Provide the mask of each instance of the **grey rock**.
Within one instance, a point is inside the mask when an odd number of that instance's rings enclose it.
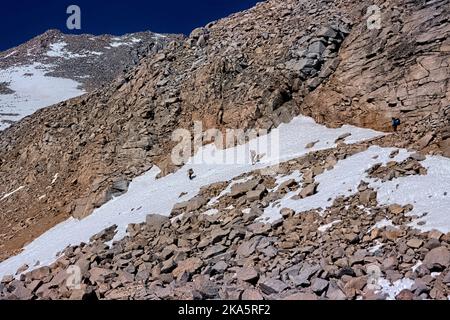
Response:
[[[206,249],[202,256],[205,259],[207,259],[215,256],[226,251],[227,249],[228,248],[220,244],[209,247],[209,248]]]
[[[259,282],[259,286],[264,293],[269,295],[272,294],[279,293],[283,291],[289,287],[282,281],[277,279],[268,279],[260,283]]]
[[[316,293],[320,295],[328,286],[328,281],[325,280],[320,278],[316,278],[311,281],[311,290]]]

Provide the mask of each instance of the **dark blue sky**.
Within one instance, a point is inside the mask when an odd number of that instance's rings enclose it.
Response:
[[[0,6],[0,51],[16,46],[50,29],[56,28],[66,33],[81,33],[102,34],[107,33],[117,35],[128,33],[148,30],[161,33],[183,33],[188,34],[194,28],[205,25],[209,22],[226,16],[234,12],[249,8],[261,0],[140,0],[69,0],[2,0]],[[78,5],[81,9],[82,32],[75,32],[66,28],[66,21],[68,16],[66,12],[67,7],[73,4]]]

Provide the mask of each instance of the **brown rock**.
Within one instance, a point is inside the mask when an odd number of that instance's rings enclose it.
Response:
[[[30,300],[33,296],[32,291],[24,286],[22,283],[18,283],[12,293],[14,295],[20,300]]]
[[[242,294],[241,300],[242,299],[243,300],[251,301],[252,300],[259,301],[263,300],[263,297],[259,290],[255,289],[246,289]]]
[[[90,275],[90,279],[91,283],[97,283],[104,282],[106,278],[107,278],[113,275],[114,273],[114,271],[108,269],[97,267],[95,267],[89,270]]]
[[[207,259],[217,255],[227,250],[227,247],[224,246],[220,244],[209,247],[209,248],[206,249],[202,256],[205,259]]]
[[[259,276],[257,271],[252,267],[243,267],[245,268],[241,268],[237,273],[237,278],[242,281],[253,283],[257,281]]]
[[[318,300],[318,296],[312,293],[294,293],[296,294],[292,294],[284,298],[283,300],[289,300],[302,301],[304,300],[309,301]]]
[[[187,211],[190,212],[195,211],[199,209],[209,201],[206,198],[199,196],[196,197],[188,201],[186,208]]]
[[[177,267],[172,271],[173,277],[178,278],[180,274],[184,273],[185,272],[194,273],[203,266],[203,262],[200,258],[192,257],[180,262],[179,262]]]
[[[210,298],[208,299],[214,298],[218,295],[219,291],[219,287],[212,281],[210,280],[208,276],[199,276],[194,279],[194,285],[196,290],[201,293],[204,298]]]
[[[420,248],[423,244],[423,241],[419,239],[415,238],[408,240],[406,244],[407,244],[408,247],[416,249]]]
[[[419,150],[421,150],[428,146],[430,142],[434,139],[435,134],[431,132],[429,133],[428,133],[424,136],[417,142],[417,146]]]
[[[321,295],[320,294],[328,287],[328,281],[325,280],[320,278],[316,278],[311,281],[311,290],[317,294]]]
[[[397,300],[414,300],[415,295],[414,294],[413,292],[407,289],[403,289],[395,298]]]
[[[301,198],[305,198],[314,195],[316,192],[318,184],[315,183],[307,185],[305,188],[303,188],[299,194],[300,199]]]
[[[401,206],[397,204],[393,204],[388,207],[389,211],[393,214],[396,215],[400,214],[404,212],[404,208]]]
[[[425,257],[423,262],[426,267],[431,270],[442,270],[450,266],[450,253],[447,247],[442,246],[437,248],[436,248],[427,253]]]
[[[377,198],[377,193],[374,191],[369,189],[360,193],[360,202],[364,205],[368,205]]]
[[[151,214],[146,216],[146,221],[147,227],[151,229],[152,230],[156,230],[160,229],[162,225],[168,222],[170,222],[170,219],[167,217],[160,215],[155,214]]]

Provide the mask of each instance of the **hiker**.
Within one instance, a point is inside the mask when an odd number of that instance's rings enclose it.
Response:
[[[194,173],[194,171],[191,167],[188,171],[188,176],[190,180],[193,180],[195,178]]]
[[[263,153],[265,154],[257,154],[255,150],[251,150],[250,152],[251,156],[251,164],[254,165],[260,162],[261,159],[267,154]]]
[[[398,126],[402,123],[401,122],[399,118],[392,118],[392,126],[394,130],[394,132],[398,132],[397,131]]]

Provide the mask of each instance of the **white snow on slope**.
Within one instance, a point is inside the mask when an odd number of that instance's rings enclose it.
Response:
[[[394,227],[394,226],[391,220],[385,219],[379,221],[368,230],[368,233],[372,231],[372,230],[376,228],[378,229],[382,229],[386,227]]]
[[[402,290],[407,289],[411,289],[414,283],[414,281],[408,278],[399,279],[393,283],[392,284],[389,280],[382,278],[378,280],[378,285],[382,288],[376,292],[381,292],[387,294],[387,299],[390,300],[395,300],[395,298]]]
[[[133,37],[129,39],[126,37],[116,37],[112,38],[113,42],[110,43],[110,47],[116,47],[114,48],[126,45],[127,46],[133,46],[133,45],[142,41],[143,40],[135,37]]]
[[[296,193],[289,193],[281,200],[266,208],[262,219],[269,221],[274,221],[281,218],[280,209],[287,207],[299,212],[329,207],[336,198],[342,196],[346,197],[356,194],[359,183],[363,180],[369,182],[369,186],[377,191],[377,200],[380,205],[398,204],[403,205],[412,204],[415,208],[408,214],[422,217],[414,220],[412,226],[424,231],[435,229],[445,233],[450,232],[450,159],[437,156],[430,156],[421,163],[428,171],[427,175],[418,175],[401,177],[385,182],[367,177],[366,171],[375,164],[380,163],[385,164],[389,161],[403,162],[410,154],[405,150],[399,150],[399,154],[393,159],[388,156],[396,149],[373,146],[367,150],[340,161],[336,164],[334,168],[316,177],[316,182],[319,182],[317,193],[309,197],[297,201],[290,198]],[[375,226],[382,227],[393,225],[388,221],[381,221]],[[424,221],[425,225],[418,225],[418,221]]]
[[[423,231],[427,231],[435,229],[445,233],[450,232],[450,161],[448,158],[433,156],[428,156],[426,160],[420,162],[428,171],[427,175],[422,176],[418,175],[403,177],[383,183],[374,183],[374,186],[378,186],[378,201],[382,204],[391,204],[396,203],[401,205],[412,204],[414,207],[410,214],[420,216],[427,214],[423,218],[417,219],[413,222],[412,226],[416,227]],[[423,225],[417,225],[421,221],[426,223]]]
[[[375,240],[375,245],[374,245],[370,248],[367,250],[371,253],[375,253],[380,250],[383,246],[384,244],[380,242],[377,240]]]
[[[22,186],[13,191],[5,194],[0,198],[0,202],[1,201],[9,197],[19,191],[25,188],[26,187]]]
[[[100,52],[84,50],[82,54],[74,53],[69,51],[65,48],[68,44],[65,42],[57,42],[50,45],[50,50],[47,51],[46,55],[50,57],[63,58],[67,60],[69,59],[78,58],[82,58],[87,57],[90,55],[96,55],[98,56],[103,54],[104,53]]]
[[[17,50],[15,50],[13,51],[2,58],[3,59],[5,59],[12,56],[17,53]]]
[[[4,95],[0,95],[0,131],[5,129],[10,125],[6,121],[18,121],[40,109],[60,102],[83,94],[86,92],[78,88],[80,84],[72,80],[47,76],[46,73],[52,70],[50,66],[34,63],[33,65],[19,66],[9,68],[0,71],[0,82],[4,82],[9,83],[8,87],[15,93]]]
[[[403,161],[409,154],[404,150],[400,151],[395,159],[390,159],[389,156],[394,149],[390,148],[372,147],[365,151],[359,153],[337,163],[333,169],[318,175],[315,179],[319,184],[317,188],[317,193],[311,196],[298,200],[291,199],[292,196],[299,192],[289,193],[279,202],[272,206],[267,207],[261,220],[274,221],[281,218],[280,210],[283,208],[291,208],[297,212],[301,212],[316,209],[324,209],[332,205],[333,201],[340,196],[346,197],[355,194],[358,186],[363,179],[367,176],[366,171],[372,167],[375,163],[385,163],[391,160]]]
[[[283,124],[266,136],[259,137],[244,145],[224,150],[217,150],[214,145],[207,145],[201,148],[189,163],[176,172],[157,180],[156,177],[160,170],[156,166],[143,175],[133,180],[127,193],[110,201],[81,221],[72,218],[54,227],[25,247],[22,253],[5,261],[0,264],[0,276],[7,274],[13,274],[25,263],[32,267],[39,261],[41,265],[48,265],[56,260],[55,255],[68,246],[88,241],[91,236],[114,224],[118,225],[118,233],[114,239],[118,240],[125,236],[128,224],[143,222],[148,214],[154,213],[169,215],[174,204],[187,200],[197,195],[201,187],[214,183],[231,180],[244,173],[263,168],[304,155],[312,151],[334,147],[336,138],[347,132],[353,133],[346,142],[353,143],[383,135],[376,131],[347,126],[336,129],[332,129],[316,124],[311,118],[297,117],[288,124]],[[279,154],[272,154],[265,157],[257,164],[252,167],[248,150],[258,150],[257,145],[263,146],[267,145],[268,138],[274,138],[279,145]],[[238,161],[234,164],[220,164],[225,159],[231,159],[236,156]],[[320,139],[322,141],[309,150],[304,147],[309,143]],[[190,168],[194,169],[196,177],[193,181],[188,178],[188,172]],[[178,198],[182,192],[188,192],[184,197]]]
[[[70,52],[65,48],[68,44],[65,42],[57,42],[50,45],[50,50],[47,51],[46,55],[50,57],[64,58],[65,59],[82,58],[87,57],[91,55],[95,55],[99,56],[104,54],[101,52],[85,50],[82,51],[82,54]]]
[[[50,57],[54,57],[68,59],[75,58],[86,57],[85,55],[75,54],[71,52],[66,49],[67,43],[65,42],[59,42],[51,44],[50,45],[50,50],[47,51],[46,55]]]

